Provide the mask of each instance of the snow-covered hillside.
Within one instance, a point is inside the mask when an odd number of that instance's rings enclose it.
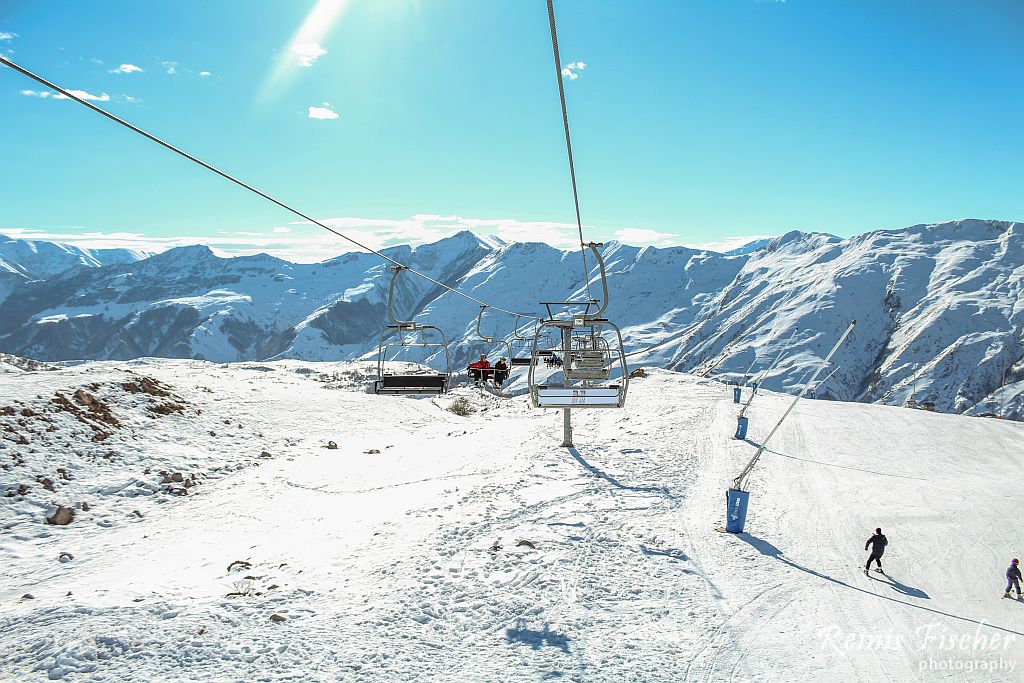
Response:
[[[901,405],[911,398],[945,412],[994,413],[1013,419],[1024,419],[1024,312],[1019,297],[1024,275],[1023,224],[991,221],[965,220],[874,232],[846,240],[825,234],[793,233],[728,255],[685,248],[634,247],[612,242],[604,247],[611,290],[610,316],[623,330],[632,361],[733,380],[765,371],[777,356],[782,360],[763,381],[769,389],[793,390],[852,318],[859,321],[855,334],[837,361],[839,369],[818,391],[818,396]],[[390,271],[378,257],[352,253],[318,264],[291,264],[265,255],[222,260],[201,246],[171,250],[137,263],[64,273],[43,281],[19,285],[17,295],[0,304],[0,350],[47,360],[131,358],[150,355],[227,361],[272,359],[339,360],[372,356],[383,324]],[[578,254],[537,243],[505,243],[466,232],[427,246],[390,248],[389,255],[496,306],[540,316],[540,301],[588,296]],[[480,352],[499,353],[504,349],[482,344],[475,333],[478,304],[441,291],[410,275],[401,279],[395,313],[439,326],[448,334],[456,368]],[[511,339],[515,319],[486,313],[483,334]],[[590,272],[591,294],[601,297],[595,272]]]
[[[27,280],[38,280],[50,277],[76,267],[87,267],[96,268],[108,265],[134,262],[147,257],[148,253],[127,249],[87,249],[71,245],[43,240],[17,239],[0,234],[0,302],[15,284]]]
[[[220,365],[184,359],[93,362],[55,369],[22,369],[16,359],[0,377],[0,679],[6,680],[603,681],[1023,681],[1024,603],[1001,598],[1005,565],[1022,551],[1019,500],[1024,424],[882,406],[808,400],[800,404],[754,472],[746,535],[721,534],[725,489],[791,399],[766,391],[749,408],[751,442],[732,440],[737,407],[726,384],[658,369],[632,383],[625,409],[576,414],[576,449],[559,449],[560,415],[530,409],[525,397],[501,397],[464,386],[439,399],[404,399],[363,393],[366,364],[290,361]],[[887,533],[886,575],[863,575],[864,542],[878,525]],[[45,523],[59,505],[74,519],[65,527]],[[462,397],[475,412],[460,417],[446,408]]]

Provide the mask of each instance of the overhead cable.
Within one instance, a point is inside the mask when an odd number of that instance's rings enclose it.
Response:
[[[459,290],[405,265],[381,252],[370,247],[313,218],[285,203],[167,142],[91,103],[69,91],[16,64],[6,57],[0,55],[0,63],[5,65],[60,94],[64,97],[80,104],[144,137],[261,197],[368,252],[373,254],[458,296],[508,315],[539,319],[535,316],[524,314],[488,304],[480,299]]]
[[[584,280],[588,299],[593,300],[590,288],[590,280],[586,257],[586,243],[583,236],[581,216],[574,166],[563,81],[562,67],[560,60],[553,4],[553,0],[547,0],[547,7],[553,53],[556,70],[556,76],[560,101],[568,159],[580,245]]]

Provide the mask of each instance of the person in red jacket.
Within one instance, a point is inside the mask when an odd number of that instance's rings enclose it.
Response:
[[[479,382],[483,379],[487,379],[491,373],[486,372],[491,368],[485,354],[481,354],[479,360],[468,365],[468,371],[471,379],[475,382]]]

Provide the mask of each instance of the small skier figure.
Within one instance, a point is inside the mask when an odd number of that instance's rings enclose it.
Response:
[[[876,563],[876,572],[883,573],[881,562],[881,558],[887,545],[887,539],[882,533],[881,528],[876,528],[875,533],[865,544],[865,551],[870,545],[871,551],[864,570],[867,575],[872,561]]]
[[[1005,575],[1008,582],[1003,597],[1009,599],[1011,588],[1016,588],[1017,600],[1021,600],[1021,571],[1019,567],[1019,560],[1015,557],[1006,571]]]

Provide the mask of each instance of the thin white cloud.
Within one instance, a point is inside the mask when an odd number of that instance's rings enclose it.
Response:
[[[11,40],[17,37],[19,35],[14,33],[8,32],[0,32],[0,40],[7,41]]]
[[[126,248],[155,253],[176,247],[198,244],[207,245],[220,255],[239,256],[264,252],[292,262],[315,263],[339,254],[360,249],[308,222],[296,222],[260,231],[213,232],[209,234],[177,237],[155,237],[133,232],[102,232],[81,228],[63,232],[20,228],[0,228],[0,233],[15,238],[50,240],[88,248]],[[356,217],[324,218],[321,222],[374,249],[380,249],[400,244],[421,244],[435,242],[465,230],[481,235],[492,235],[506,242],[543,242],[564,250],[577,250],[579,246],[576,224],[548,221],[529,221],[510,218],[487,219],[435,214],[418,214],[404,219],[380,219]],[[717,241],[692,244],[669,233],[643,228],[626,228],[615,232],[614,238],[634,246],[669,246],[676,244],[720,253],[741,247],[755,240],[773,237],[769,235],[753,235],[730,237]],[[593,226],[584,226],[591,236],[595,231]]]
[[[168,75],[176,75],[178,63],[175,61],[164,61],[161,63],[165,70]]]
[[[203,77],[207,77],[211,76],[211,72],[207,71],[201,71],[200,73],[199,71],[199,76]]]
[[[109,71],[109,73],[124,74],[136,73],[140,73],[144,71],[142,68],[135,65],[126,63],[127,64],[122,64],[117,68]]]
[[[199,244],[210,246],[216,253],[227,256],[238,256],[264,252],[290,261],[309,263],[318,262],[338,254],[360,250],[350,243],[307,222],[297,222],[272,228],[262,233],[250,232],[221,232],[183,237],[154,237],[132,232],[101,232],[82,228],[60,232],[33,229],[0,227],[0,233],[13,238],[50,240],[88,248],[126,248],[156,253],[175,247]],[[380,249],[399,244],[420,244],[434,242],[464,230],[471,230],[482,235],[494,235],[506,241],[545,242],[564,249],[577,249],[576,224],[510,219],[473,219],[450,215],[421,214],[405,219],[379,219],[352,217],[327,218],[320,221],[371,247]]]
[[[586,63],[582,61],[575,61],[567,64],[562,68],[561,73],[563,78],[567,78],[570,80],[576,80],[579,76],[579,72],[583,71],[586,67]]]
[[[105,102],[111,99],[107,93],[102,93],[99,95],[94,95],[83,90],[68,90],[68,92],[83,100]],[[53,93],[49,91],[21,90],[21,95],[59,100],[70,99],[66,96],[59,93]]]
[[[328,120],[337,119],[340,115],[332,109],[330,103],[324,103],[324,107],[314,106],[308,106],[308,118],[313,119]]]
[[[85,100],[105,102],[110,100],[109,94],[102,93],[99,95],[93,95],[83,90],[69,90],[67,92],[81,99]],[[61,94],[54,95],[54,99],[68,99],[65,95]]]
[[[615,239],[624,243],[637,246],[651,245],[656,246],[666,246],[678,242],[678,236],[668,233],[660,232],[655,230],[642,228],[626,228],[617,231],[614,235]]]
[[[319,43],[304,43],[291,46],[290,51],[299,66],[308,68],[313,66],[316,61],[327,52]]]

